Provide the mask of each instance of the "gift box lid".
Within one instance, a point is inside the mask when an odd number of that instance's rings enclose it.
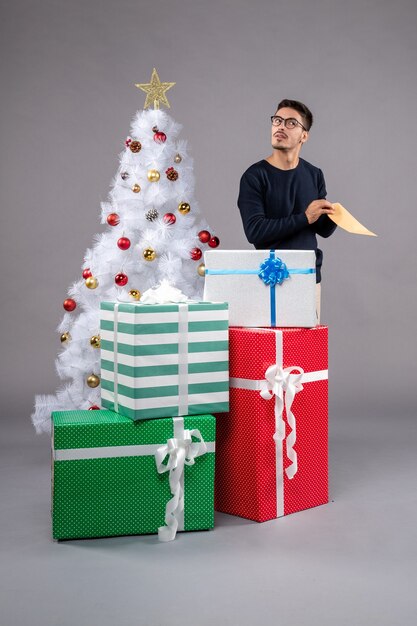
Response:
[[[228,310],[228,302],[192,301],[181,303],[151,304],[145,304],[138,302],[131,303],[127,302],[101,301],[100,306],[101,310],[113,311],[117,303],[119,312],[134,313],[147,313],[151,315],[155,313],[174,312],[178,312],[180,304],[187,304],[188,311],[221,310]]]
[[[244,328],[238,327],[230,328],[229,334],[230,344],[230,377],[236,377],[252,379],[262,379],[267,368],[278,361],[284,367],[295,366],[303,368],[304,372],[311,372],[319,370],[328,370],[328,327],[322,325],[311,328]]]
[[[261,263],[269,260],[272,251],[275,259],[279,258],[283,260],[289,269],[315,270],[311,273],[315,273],[316,256],[314,250],[302,250],[288,249],[290,250],[277,249],[273,251],[267,249],[260,249],[256,250],[208,250],[204,252],[204,260],[206,265],[206,269],[223,269],[246,270],[255,269],[257,274]]]
[[[52,413],[53,435],[53,449],[58,450],[77,448],[85,448],[148,444],[163,444],[173,436],[173,418],[167,418],[144,420],[135,422],[128,418],[109,410],[79,410],[77,411],[61,411]],[[211,442],[215,440],[215,417],[210,415],[183,416],[185,429],[199,429],[205,442]]]

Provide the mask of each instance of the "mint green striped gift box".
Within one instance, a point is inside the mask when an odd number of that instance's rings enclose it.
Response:
[[[228,303],[197,302],[150,305],[135,303],[102,302],[100,327],[101,345],[101,399],[103,408],[112,410],[133,420],[198,414],[228,412],[229,405]]]

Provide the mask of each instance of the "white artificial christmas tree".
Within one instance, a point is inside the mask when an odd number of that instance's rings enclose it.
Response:
[[[143,292],[166,281],[192,299],[201,299],[204,279],[203,250],[205,246],[217,247],[219,239],[211,234],[209,226],[202,218],[194,194],[193,162],[187,151],[187,143],[179,138],[181,127],[165,112],[159,109],[159,103],[169,106],[165,93],[174,83],[161,83],[154,68],[150,83],[136,85],[147,93],[144,111],[138,111],[132,122],[131,132],[120,155],[120,164],[109,195],[109,200],[101,205],[102,223],[107,225],[106,232],[96,235],[92,248],[85,253],[82,277],[71,286],[68,299],[64,301],[65,314],[58,328],[63,348],[56,361],[57,374],[65,382],[55,395],[37,396],[32,420],[37,432],[49,431],[51,411],[58,410],[94,409],[100,407],[100,302],[105,300],[131,302],[138,301]]]

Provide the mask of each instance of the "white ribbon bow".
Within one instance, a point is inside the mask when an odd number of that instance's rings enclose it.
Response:
[[[147,290],[143,293],[140,299],[140,304],[161,304],[174,303],[191,302],[187,296],[179,289],[170,284],[166,279],[163,279],[158,287],[154,287]]]
[[[179,522],[179,517],[182,513],[184,509],[184,488],[182,479],[185,465],[192,466],[195,462],[195,458],[204,454],[207,452],[207,446],[199,430],[195,429],[191,430],[185,429],[182,438],[176,437],[169,439],[166,444],[158,448],[155,455],[157,470],[159,474],[169,471],[169,482],[171,493],[174,496],[167,502],[165,513],[165,526],[158,528],[158,536],[159,540],[164,542],[171,541],[175,538]],[[200,440],[196,442],[191,441],[193,436]],[[166,457],[168,457],[167,463],[163,463]]]
[[[275,408],[276,430],[274,436],[274,440],[286,440],[287,458],[291,461],[291,465],[285,469],[288,478],[292,479],[298,470],[297,455],[294,449],[294,445],[296,441],[296,421],[291,409],[295,394],[304,389],[301,383],[304,371],[301,367],[290,367],[284,368],[277,364],[269,367],[265,373],[265,380],[261,389],[260,394],[263,399],[268,400],[275,396]],[[285,394],[285,406],[288,425],[292,430],[286,438],[286,427],[283,419],[284,399]],[[292,374],[295,370],[298,374]]]

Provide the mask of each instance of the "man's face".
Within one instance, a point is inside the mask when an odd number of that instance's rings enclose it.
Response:
[[[293,128],[287,128],[283,122],[278,126],[271,125],[271,143],[273,148],[277,150],[289,151],[301,146],[308,138],[308,132],[303,130],[303,128],[298,124]],[[284,107],[278,110],[275,115],[286,119],[288,118],[292,118],[296,120],[305,127],[305,122],[299,112],[291,108]]]

